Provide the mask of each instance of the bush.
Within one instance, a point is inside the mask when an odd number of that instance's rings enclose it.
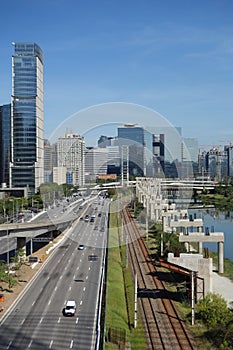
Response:
[[[218,294],[212,293],[208,293],[205,298],[200,301],[196,308],[196,318],[202,320],[210,329],[210,327],[214,328],[217,326],[223,326],[227,324],[232,318],[232,312],[228,309],[227,304],[224,298]]]

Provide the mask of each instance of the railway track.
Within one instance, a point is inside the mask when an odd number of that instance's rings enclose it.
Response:
[[[158,278],[157,270],[150,258],[148,250],[144,241],[141,237],[137,227],[129,212],[128,208],[124,208],[122,211],[122,218],[125,232],[128,236],[128,254],[132,265],[133,271],[137,274],[138,294],[138,301],[141,309],[141,313],[144,321],[148,345],[148,349],[157,350],[196,350],[195,344],[185,325],[184,321],[180,317],[170,296],[163,281]]]

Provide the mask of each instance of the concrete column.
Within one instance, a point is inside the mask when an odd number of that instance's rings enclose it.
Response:
[[[198,244],[198,250],[199,254],[202,254],[202,251],[203,243],[199,241]]]
[[[224,243],[222,242],[218,242],[218,271],[219,273],[223,273],[224,271],[224,251],[223,246],[224,248]]]
[[[189,243],[187,242],[185,242],[184,245],[187,252],[189,252]]]
[[[24,252],[24,260],[26,260],[26,237],[17,237],[17,250],[22,249]]]

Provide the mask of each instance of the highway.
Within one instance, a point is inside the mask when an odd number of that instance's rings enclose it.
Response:
[[[3,317],[0,326],[0,349],[20,350],[31,349],[54,349],[58,350],[73,349],[95,349],[96,337],[98,305],[101,280],[107,236],[107,223],[109,199],[103,199],[91,204],[86,208],[85,214],[95,215],[94,223],[79,220],[73,224],[66,237],[46,261],[33,281],[26,289],[10,312]],[[65,317],[62,313],[67,300],[75,300],[77,307],[75,317]],[[83,244],[85,249],[79,250],[79,244]]]
[[[56,226],[56,222],[62,218],[64,222],[69,220],[73,221],[75,217],[82,212],[81,207],[86,208],[87,205],[94,200],[93,197],[83,197],[83,199],[81,198],[76,199],[72,202],[68,202],[64,200],[60,203],[58,203],[51,208],[41,212],[37,214],[30,214],[32,215],[27,214],[27,220],[24,222],[47,222],[45,221],[53,222]],[[9,237],[6,236],[0,237],[0,259],[6,259],[6,255],[7,251],[11,252],[11,256],[13,256],[16,249],[16,238],[12,238],[9,234]],[[7,224],[1,225],[7,228]]]

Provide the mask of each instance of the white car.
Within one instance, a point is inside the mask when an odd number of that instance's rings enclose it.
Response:
[[[67,301],[64,311],[64,315],[67,316],[73,316],[75,315],[76,307],[76,302],[72,300],[68,300],[70,301]]]

